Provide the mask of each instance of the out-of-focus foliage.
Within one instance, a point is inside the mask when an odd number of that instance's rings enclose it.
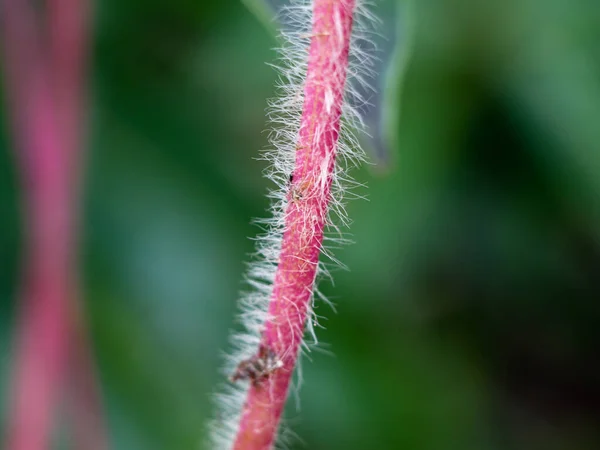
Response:
[[[600,7],[596,0],[509,0],[495,3],[470,0],[422,0],[414,2],[412,55],[399,87],[390,83],[382,95],[395,109],[387,122],[398,137],[389,164],[362,168],[355,177],[369,185],[368,200],[349,204],[354,244],[336,253],[352,271],[335,273],[335,286],[322,286],[337,306],[337,315],[323,305],[317,310],[327,328],[318,334],[329,353],[313,352],[303,363],[304,384],[300,392],[300,410],[292,400],[286,420],[301,439],[290,438],[290,449],[585,450],[600,448],[600,243]],[[253,159],[266,144],[264,110],[277,76],[266,64],[275,58],[273,37],[248,9],[236,1],[104,0],[96,4],[92,104],[81,257],[86,305],[98,361],[114,450],[170,450],[200,448],[211,406],[209,396],[217,382],[221,351],[226,349],[247,254],[253,250],[251,218],[265,215],[267,182],[261,177],[263,162]],[[5,126],[0,135],[0,377],[5,406],[20,242],[17,188]]]

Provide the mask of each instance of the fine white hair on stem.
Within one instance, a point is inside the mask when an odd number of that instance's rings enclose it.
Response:
[[[267,116],[269,120],[269,148],[261,152],[260,158],[269,163],[263,174],[275,184],[267,193],[271,201],[268,218],[255,220],[262,232],[256,237],[256,249],[244,281],[249,290],[241,295],[239,320],[244,330],[231,336],[232,351],[225,356],[224,375],[228,378],[233,374],[238,364],[256,354],[265,322],[269,319],[267,312],[280,253],[285,224],[290,176],[293,172],[304,98],[304,90],[312,22],[312,0],[291,0],[280,12],[282,46],[279,50],[279,60],[273,66],[279,73],[276,89],[277,97],[268,102]],[[373,45],[370,37],[373,33],[374,16],[369,12],[369,1],[358,0],[355,9],[339,138],[336,148],[336,162],[332,177],[325,236],[320,250],[329,262],[320,261],[317,268],[317,278],[331,278],[330,267],[345,268],[332,254],[330,250],[348,242],[341,230],[350,224],[345,207],[345,199],[362,196],[350,193],[353,189],[362,185],[351,180],[348,171],[366,160],[354,131],[365,129],[360,114],[361,107],[369,102],[364,93],[370,93],[369,80],[373,75]],[[210,449],[230,449],[233,444],[248,388],[247,382],[225,383],[214,397],[217,412],[210,426]],[[301,332],[297,339],[302,339],[301,351],[305,353],[318,343],[315,328],[321,326],[316,311],[315,299],[331,304],[317,288],[316,282],[309,306],[304,339]],[[298,360],[295,382],[291,386],[292,393],[298,398],[298,390],[303,381]]]

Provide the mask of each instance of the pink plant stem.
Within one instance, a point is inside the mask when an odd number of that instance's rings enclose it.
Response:
[[[88,0],[47,0],[48,4],[49,51],[52,79],[56,102],[56,108],[61,114],[60,124],[64,131],[64,140],[66,146],[73,149],[73,154],[80,155],[79,149],[82,138],[85,134],[85,115],[86,93],[84,83],[86,73],[89,37],[88,22],[90,6]]]
[[[71,336],[71,345],[69,350],[70,370],[70,378],[68,388],[69,404],[73,426],[73,444],[71,448],[75,449],[96,450],[105,450],[110,448],[102,411],[101,397],[99,392],[94,360],[85,326],[74,324]],[[79,313],[77,317],[83,318],[83,314]]]
[[[58,120],[63,132],[63,145],[70,149],[72,165],[77,168],[84,164],[80,159],[84,153],[80,151],[86,128],[85,116],[87,100],[85,85],[89,47],[89,32],[90,4],[88,0],[47,0],[48,6],[49,51]],[[101,398],[94,360],[88,335],[83,307],[77,294],[71,301],[71,320],[69,359],[70,378],[68,387],[70,396],[69,401],[74,432],[73,440],[75,449],[97,450],[108,449],[108,441],[103,420]],[[74,219],[78,217],[77,198],[72,206]],[[74,191],[78,191],[82,180],[74,179]],[[74,170],[74,177],[81,175],[82,170]],[[79,237],[74,234],[73,241]]]
[[[24,277],[21,295],[13,386],[6,448],[13,450],[34,450],[48,448],[51,425],[51,411],[63,378],[67,353],[68,299],[71,295],[71,234],[72,225],[69,210],[71,199],[71,174],[68,156],[62,150],[50,95],[50,88],[42,74],[42,67],[32,66],[27,82],[21,81],[26,90],[14,91],[14,98],[20,102],[23,109],[17,120],[15,136],[21,151],[19,159],[23,192],[23,207],[25,230],[25,244]]]
[[[59,141],[58,131],[52,109],[51,90],[44,72],[48,69],[42,62],[36,40],[36,27],[34,13],[27,3],[21,0],[2,0],[4,67],[10,109],[13,113],[14,138],[20,151],[17,155],[22,181],[25,246],[24,268],[19,316],[10,411],[5,448],[13,450],[40,450],[48,447],[51,425],[50,414],[63,373],[66,350],[65,333],[67,322],[66,297],[70,295],[67,275],[70,256],[66,250],[70,248],[69,240],[68,196],[69,172]]]
[[[323,238],[335,162],[336,146],[338,141],[355,0],[315,0],[313,4],[313,21],[307,73],[304,89],[304,104],[296,150],[295,165],[285,219],[285,229],[280,257],[269,307],[269,318],[265,324],[261,345],[273,351],[284,364],[261,381],[250,385],[234,445],[234,450],[268,450],[273,444],[295,366],[312,295]]]
[[[50,51],[42,52],[42,45],[46,43],[31,4],[23,0],[0,0],[0,10],[6,90],[8,95],[22,185],[25,246],[24,268],[15,352],[15,359],[9,421],[4,448],[12,450],[41,450],[50,447],[53,409],[60,388],[65,380],[70,341],[82,337],[70,335],[76,324],[81,327],[80,311],[77,302],[76,255],[77,227],[75,222],[78,186],[78,154],[80,142],[83,81],[83,64],[86,9],[81,2],[56,0],[49,8]],[[83,360],[88,366],[83,372],[94,371],[89,357]],[[86,445],[78,448],[103,448]]]

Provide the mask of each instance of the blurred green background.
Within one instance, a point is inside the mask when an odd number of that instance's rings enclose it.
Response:
[[[329,353],[313,352],[305,362],[299,409],[292,398],[285,420],[297,437],[289,437],[289,449],[534,450],[588,450],[600,448],[600,3],[595,0],[423,0],[415,2],[412,16],[391,1],[376,1],[372,11],[394,24],[397,11],[402,33],[387,36],[387,43],[398,41],[400,60],[410,55],[406,68],[391,66],[383,88],[388,155],[367,140],[374,164],[355,173],[370,201],[353,201],[349,206],[353,244],[335,253],[351,270],[335,272],[335,287],[325,282],[321,287],[336,305],[337,315],[323,304],[316,311],[327,319],[318,335]],[[265,100],[275,94],[276,73],[264,63],[274,62],[276,41],[261,21],[238,0],[105,0],[96,2],[89,141],[81,255],[85,301],[98,362],[112,445],[115,450],[170,450],[200,448],[211,409],[210,394],[221,380],[218,373],[230,330],[235,327],[236,299],[257,228],[248,224],[252,218],[265,216],[267,181],[260,176],[265,164],[254,159],[266,144]],[[5,125],[0,130],[0,381],[4,416],[20,246],[16,179]]]

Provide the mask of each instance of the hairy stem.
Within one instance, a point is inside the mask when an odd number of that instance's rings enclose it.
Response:
[[[250,385],[234,445],[235,450],[265,450],[271,448],[273,444],[295,366],[313,293],[326,222],[339,133],[353,18],[354,0],[315,0],[313,4],[313,21],[304,93],[304,103],[295,157],[295,164],[289,189],[284,232],[279,262],[269,306],[269,317],[264,326],[261,347],[275,356],[268,373],[264,373]],[[257,350],[257,355],[268,353]]]

